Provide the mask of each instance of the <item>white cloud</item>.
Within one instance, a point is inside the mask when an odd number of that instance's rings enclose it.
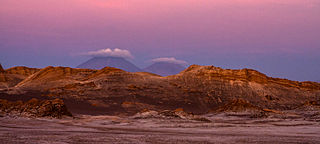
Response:
[[[189,64],[187,62],[182,60],[178,60],[173,57],[165,57],[161,58],[157,58],[150,60],[153,62],[165,62],[179,64],[184,65]]]
[[[132,59],[133,57],[130,52],[130,51],[117,48],[113,49],[107,48],[105,49],[103,49],[95,51],[90,51],[84,54],[85,55],[96,57],[105,57],[109,56],[114,57],[119,57]]]

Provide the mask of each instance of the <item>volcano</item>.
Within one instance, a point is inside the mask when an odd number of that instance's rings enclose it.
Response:
[[[167,62],[157,62],[149,66],[144,69],[142,69],[146,72],[148,72],[156,74],[163,76],[166,76],[173,75],[177,74],[185,69],[185,67],[179,64]]]
[[[94,69],[101,69],[105,67],[112,67],[117,68],[130,72],[138,72],[142,71],[142,70],[130,62],[123,58],[119,57],[95,57],[83,63],[78,66],[77,67],[77,68]]]

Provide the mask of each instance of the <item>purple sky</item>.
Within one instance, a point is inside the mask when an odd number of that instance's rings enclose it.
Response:
[[[44,67],[50,65],[75,66],[90,58],[79,54],[106,48],[117,48],[129,50],[135,58],[130,60],[140,67],[146,67],[151,59],[161,57],[173,57],[186,61],[190,64],[213,65],[225,68],[251,68],[256,69],[270,76],[287,78],[295,80],[320,80],[320,0],[156,0],[65,0],[61,1],[55,0],[0,0],[0,61],[6,68],[18,65],[25,65],[31,67]]]

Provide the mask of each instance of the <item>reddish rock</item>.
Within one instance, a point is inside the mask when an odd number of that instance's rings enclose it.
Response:
[[[0,99],[0,111],[3,113],[10,114],[14,114],[23,116],[42,117],[47,117],[60,118],[63,116],[72,116],[72,115],[67,109],[67,108],[64,103],[63,100],[59,99],[49,100],[39,100],[34,98],[26,102],[19,101],[13,102],[12,102],[5,100]]]
[[[0,65],[0,73],[1,73],[5,72],[1,64]]]
[[[146,73],[131,73],[119,69],[107,67],[100,70],[80,69],[76,69],[65,67],[47,67],[31,75],[18,84],[13,87],[12,93],[22,91],[36,91],[45,95],[53,97],[62,98],[69,101],[70,109],[77,111],[82,110],[89,114],[92,109],[100,114],[107,114],[114,115],[123,114],[132,115],[144,109],[156,110],[159,111],[168,110],[172,111],[178,108],[182,108],[187,113],[191,112],[195,114],[205,114],[209,112],[213,109],[218,109],[229,104],[234,104],[230,107],[225,107],[226,110],[233,110],[254,109],[254,105],[260,109],[285,110],[290,110],[302,105],[306,101],[317,101],[320,95],[320,84],[313,82],[300,82],[277,78],[268,77],[264,74],[254,70],[247,69],[235,70],[227,69],[211,66],[205,66],[193,65],[176,75],[163,77]]]

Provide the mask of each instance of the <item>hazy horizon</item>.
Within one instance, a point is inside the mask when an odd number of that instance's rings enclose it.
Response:
[[[320,80],[320,26],[320,1],[316,0],[262,0],[258,1],[252,0],[215,0],[211,1],[199,0],[181,1],[183,0],[158,1],[138,0],[134,1],[124,0],[67,0],[63,1],[47,0],[1,0],[0,5],[0,62],[4,68],[22,65],[30,67],[63,66],[75,67],[92,57],[80,54],[107,48],[127,50],[134,56],[128,60],[141,68],[148,66],[152,59],[173,57],[178,60],[185,61],[189,64],[210,65],[233,69],[248,68],[255,69],[270,76],[302,81],[315,81]]]

